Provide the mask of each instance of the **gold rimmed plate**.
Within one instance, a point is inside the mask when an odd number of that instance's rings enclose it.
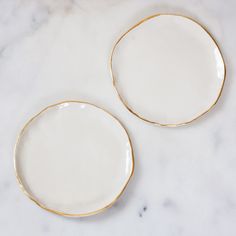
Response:
[[[217,102],[222,92],[223,86],[225,81],[226,71],[224,60],[221,52],[215,40],[206,28],[196,21],[188,17],[175,14],[156,14],[140,21],[128,30],[115,42],[110,59],[110,68],[114,86],[123,104],[135,115],[143,120],[157,125],[173,127],[187,124],[197,119],[209,111]]]
[[[122,193],[127,185],[133,173],[134,167],[134,162],[132,146],[129,136],[126,130],[119,120],[105,110],[87,102],[73,101],[65,101],[47,107],[40,112],[28,121],[20,133],[16,144],[15,151],[14,162],[16,174],[20,186],[26,195],[38,205],[44,209],[63,216],[80,217],[96,214],[103,211],[112,205]]]

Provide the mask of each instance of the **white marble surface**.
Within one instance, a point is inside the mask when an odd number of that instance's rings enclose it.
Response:
[[[77,0],[72,1],[60,0],[0,0],[0,100],[1,104],[0,151],[0,235],[8,236],[43,235],[78,235],[83,236],[98,235],[126,235],[143,236],[149,235],[172,236],[236,236],[236,92],[235,72],[236,66],[236,51],[235,46],[236,38],[235,27],[236,17],[235,12],[236,4],[235,0],[178,0],[174,1],[134,0]],[[123,121],[128,128],[134,145],[136,164],[135,174],[127,189],[116,205],[103,214],[87,218],[77,219],[64,218],[44,211],[27,199],[19,189],[15,179],[13,165],[13,148],[18,131],[28,118],[47,105],[65,99],[73,99],[88,100],[109,110]],[[128,112],[120,102],[112,86],[108,64],[108,56],[114,41],[123,31],[142,18],[157,12],[173,12],[182,13],[193,17],[206,25],[216,38],[221,46],[227,65],[227,79],[223,95],[215,109],[198,121],[186,127],[172,129],[155,127],[139,120]]]

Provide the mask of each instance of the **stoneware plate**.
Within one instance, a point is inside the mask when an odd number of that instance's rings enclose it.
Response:
[[[15,158],[14,160],[17,177],[21,187],[28,197],[41,207],[49,211],[66,216],[86,216],[98,213],[111,206],[124,190],[133,172],[134,164],[132,146],[128,135],[126,131],[119,121],[113,116],[99,107],[85,102],[71,101],[67,101],[49,106],[32,118],[24,127],[19,136],[15,150]]]
[[[201,25],[194,20],[184,16],[169,14],[158,14],[144,19],[132,27],[119,38],[113,48],[110,60],[111,71],[114,85],[120,98],[124,104],[133,114],[146,121],[164,126],[177,126],[186,124],[195,120],[210,110],[217,102],[221,94],[225,79],[225,64],[220,50],[215,41],[208,31]]]

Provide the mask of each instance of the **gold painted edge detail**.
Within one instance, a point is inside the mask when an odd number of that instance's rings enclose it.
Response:
[[[191,17],[179,14],[171,13],[158,13],[153,15],[152,15],[145,18],[140,21],[127,30],[127,31],[120,36],[113,46],[112,50],[111,50],[109,62],[110,72],[112,78],[113,86],[115,89],[119,98],[126,108],[134,115],[144,121],[152,124],[164,127],[177,127],[186,125],[196,120],[204,115],[210,111],[216,104],[221,96],[225,82],[226,78],[226,66],[224,58],[221,50],[218,44],[212,35],[207,29],[207,28],[197,21]],[[117,80],[114,74],[113,69],[113,57],[116,49],[118,45],[126,35],[134,29],[141,25],[143,23],[149,20],[160,16],[176,16],[185,18],[189,20],[190,20],[198,25],[208,34],[215,44],[218,49],[223,62],[224,68],[224,78],[218,95],[214,102],[210,105],[208,109],[198,115],[192,119],[190,120],[178,123],[161,123],[157,121],[153,121],[146,118],[134,111],[125,100],[121,95],[116,85]]]
[[[62,216],[71,217],[85,217],[97,214],[102,212],[111,207],[118,199],[123,193],[127,186],[130,180],[134,173],[134,167],[135,163],[134,158],[134,153],[132,143],[129,135],[127,130],[121,121],[115,116],[106,110],[100,107],[89,102],[82,101],[76,100],[66,100],[48,106],[46,107],[38,113],[25,123],[18,136],[17,139],[14,149],[14,156],[13,160],[15,173],[18,184],[19,184],[20,188],[26,196],[40,207],[43,209],[48,211]],[[51,108],[52,108],[65,103],[76,103],[88,105],[92,106],[103,111],[117,121],[120,126],[125,132],[128,138],[130,148],[131,152],[131,157],[132,165],[130,174],[127,179],[124,186],[121,190],[119,194],[107,205],[100,209],[91,212],[74,214],[58,211],[47,207],[43,204],[41,203],[26,190],[17,169],[16,158],[17,150],[19,142],[24,132],[31,123],[32,121],[38,117],[43,113]]]

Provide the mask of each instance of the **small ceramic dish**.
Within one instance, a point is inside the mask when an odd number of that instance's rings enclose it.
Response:
[[[226,70],[222,54],[216,42],[206,28],[201,25],[194,20],[188,17],[172,14],[158,14],[146,18],[142,20],[125,32],[116,42],[111,53],[110,64],[113,83],[123,104],[134,114],[140,118],[151,123],[166,126],[178,126],[190,123],[208,112],[217,102],[221,94],[225,79]]]
[[[114,116],[100,108],[87,102],[71,101],[67,101],[49,106],[28,121],[22,130],[16,144],[14,161],[17,178],[22,189],[26,195],[38,205],[44,209],[57,214],[66,216],[79,217],[91,215],[101,212],[112,205],[122,193],[127,185],[133,173],[134,167],[134,161],[132,147],[130,139],[124,127]]]

